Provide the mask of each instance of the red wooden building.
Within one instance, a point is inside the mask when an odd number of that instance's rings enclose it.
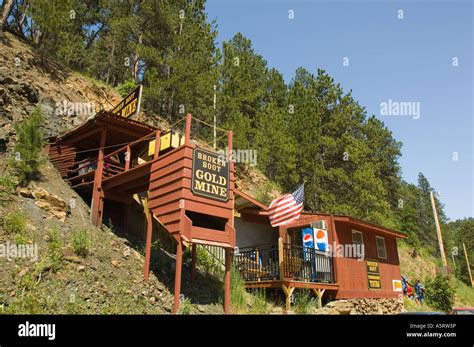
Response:
[[[199,146],[191,141],[191,125],[194,118],[188,114],[185,119],[184,140],[178,133],[162,132],[155,127],[103,111],[82,125],[51,141],[48,147],[50,160],[68,183],[86,199],[91,200],[91,217],[94,224],[100,226],[104,215],[104,206],[112,202],[121,207],[125,228],[129,225],[128,218],[131,205],[138,202],[143,206],[146,218],[145,279],[149,273],[153,225],[158,223],[176,242],[176,268],[174,292],[174,312],[178,312],[181,287],[181,276],[183,247],[191,247],[195,273],[196,245],[218,247],[224,250],[225,278],[224,310],[228,313],[230,302],[230,270],[232,253],[236,250],[233,260],[248,288],[281,288],[285,294],[288,310],[291,296],[295,288],[310,288],[322,301],[323,295],[330,298],[395,297],[399,294],[400,273],[396,239],[405,237],[405,234],[348,216],[304,213],[296,222],[277,228],[271,228],[266,206],[234,187],[234,167],[232,161],[221,157],[216,152]],[[321,228],[327,235],[327,243],[334,248],[331,254],[303,246],[301,229],[309,227]],[[226,133],[228,153],[232,153],[232,131]],[[355,245],[364,246],[362,252],[347,254],[347,250]],[[341,255],[336,251],[342,247]]]
[[[174,312],[178,312],[181,287],[182,254],[183,248],[196,244],[220,247],[225,250],[225,282],[224,309],[228,313],[230,302],[230,278],[231,252],[235,246],[235,232],[233,226],[233,215],[234,201],[233,192],[234,180],[233,163],[219,157],[216,153],[200,148],[190,141],[192,116],[186,115],[184,142],[177,133],[164,133],[153,127],[106,111],[102,111],[84,124],[51,141],[48,150],[51,161],[68,183],[83,196],[91,198],[91,217],[94,224],[98,226],[103,222],[104,206],[111,200],[122,205],[124,218],[126,221],[132,202],[139,201],[144,207],[147,221],[146,252],[144,276],[148,277],[150,266],[150,256],[154,219],[176,240],[176,271],[174,293]],[[232,131],[227,132],[227,147],[232,150]],[[192,247],[193,262],[195,266],[195,247]]]

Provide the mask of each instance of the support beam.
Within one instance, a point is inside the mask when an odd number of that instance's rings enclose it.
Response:
[[[286,313],[289,313],[291,310],[291,297],[295,289],[295,287],[291,287],[284,285],[282,285],[282,289],[285,295],[286,299]]]
[[[181,238],[178,237],[176,256],[175,282],[174,289],[174,296],[173,313],[176,314],[178,313],[180,305],[181,283],[182,261],[182,243]]]
[[[125,171],[128,171],[130,169],[131,157],[131,146],[129,145],[128,144],[126,148],[125,159]]]
[[[471,282],[471,286],[474,287],[474,284],[471,271],[469,260],[466,248],[464,242],[463,244],[463,248],[466,261],[467,266],[470,279]]]
[[[196,260],[197,254],[196,256],[197,248],[198,244],[194,243],[192,245],[191,254],[192,258],[191,269],[191,284],[194,285],[196,274]]]
[[[322,298],[325,291],[325,289],[322,289],[312,288],[313,293],[317,296],[318,300],[318,308],[322,308]]]
[[[190,141],[191,123],[192,117],[190,113],[189,112],[186,116],[185,131],[185,143],[186,145],[190,145]]]
[[[160,134],[162,133],[158,130],[156,131],[155,142],[155,146],[154,157],[155,161],[157,159],[159,155],[160,145]]]
[[[284,261],[284,257],[283,242],[283,238],[281,237],[279,237],[278,242],[278,256],[279,272],[279,276],[280,280],[283,280],[284,278],[284,265],[283,267]]]
[[[147,214],[146,212],[146,219],[147,231],[146,236],[145,257],[145,261],[144,276],[145,280],[148,280],[150,268],[151,248],[153,222],[151,216],[151,212],[149,211],[147,206],[145,207],[148,212]]]
[[[102,187],[102,180],[104,164],[104,149],[106,141],[107,129],[103,126],[101,133],[100,146],[98,156],[97,167],[95,171],[93,189],[92,195],[91,210],[91,220],[94,225],[98,227],[102,224],[103,209],[103,205],[104,193]]]
[[[231,307],[230,308],[231,302],[230,298],[231,296],[231,249],[227,248],[225,250],[225,266],[224,287],[224,311],[226,314],[231,312],[230,311]]]

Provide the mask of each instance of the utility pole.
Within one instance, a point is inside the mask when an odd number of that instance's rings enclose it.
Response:
[[[430,195],[431,201],[434,217],[436,228],[438,240],[439,247],[441,255],[443,267],[447,267],[447,262],[445,253],[444,248],[441,231],[440,225],[436,208],[433,192],[431,190]]]
[[[474,283],[472,278],[472,274],[471,271],[468,257],[465,245],[463,242],[463,247],[466,260],[468,271],[471,283],[471,286],[474,287]]]
[[[214,119],[213,126],[214,124],[213,129],[214,147],[215,150],[217,145],[216,142],[216,91],[217,87],[214,83],[214,89],[213,102],[214,116],[213,121]]]

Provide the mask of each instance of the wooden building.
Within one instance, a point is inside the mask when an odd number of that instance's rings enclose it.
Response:
[[[267,207],[234,187],[234,166],[231,159],[220,157],[217,152],[198,146],[191,141],[191,124],[194,119],[189,113],[185,119],[184,138],[173,132],[163,132],[151,126],[103,110],[85,123],[61,136],[52,139],[47,149],[52,163],[71,187],[91,202],[91,219],[97,227],[102,223],[105,205],[113,203],[120,207],[124,227],[128,227],[129,212],[131,204],[140,203],[146,215],[146,239],[144,277],[148,278],[153,227],[156,223],[172,237],[176,244],[176,267],[173,311],[177,312],[179,308],[183,248],[192,247],[192,270],[194,275],[196,260],[196,245],[221,248],[225,266],[224,285],[224,311],[228,313],[230,304],[230,271],[232,258],[248,288],[281,288],[286,296],[288,310],[294,288],[310,288],[322,302],[322,298],[363,298],[396,297],[399,293],[400,273],[396,239],[405,237],[403,233],[347,216],[303,213],[299,219],[286,226],[272,228],[269,221]],[[313,227],[323,229],[328,245],[333,247],[333,253],[303,246],[301,229]],[[346,250],[357,244],[363,246],[363,252],[347,254]],[[232,153],[232,131],[227,131],[227,153]],[[342,247],[341,255],[336,251]]]
[[[249,288],[281,288],[286,295],[287,309],[289,309],[292,292],[298,288],[307,288],[312,290],[321,303],[323,295],[329,299],[370,298],[387,298],[398,297],[401,293],[401,278],[397,247],[397,238],[405,238],[406,234],[349,216],[341,215],[302,213],[299,219],[287,225],[275,228],[271,227],[266,208],[254,205],[253,208],[241,209],[239,217],[235,219],[238,253],[234,256],[234,260]],[[325,252],[303,246],[302,229],[314,227],[317,231],[321,229],[326,232],[329,250]],[[249,238],[244,234],[252,234],[251,241],[255,245],[249,245]]]
[[[122,117],[110,112],[102,111],[84,124],[51,141],[47,149],[52,163],[59,171],[64,179],[85,198],[90,197],[92,222],[97,226],[101,225],[104,212],[104,205],[110,202],[118,203],[123,209],[124,222],[126,226],[131,203],[136,201],[141,203],[145,210],[147,227],[144,277],[148,278],[150,266],[150,256],[154,219],[176,242],[176,270],[174,292],[174,312],[178,312],[181,287],[181,276],[183,247],[192,247],[193,267],[195,266],[196,250],[192,245],[206,245],[223,248],[225,256],[224,299],[224,310],[228,313],[230,302],[230,278],[231,252],[235,246],[235,231],[233,227],[233,217],[234,199],[233,194],[234,178],[233,163],[220,157],[217,153],[197,146],[191,142],[191,123],[193,119],[189,113],[185,119],[184,141],[180,140],[180,134],[167,132],[162,134],[160,130],[128,118]],[[232,131],[227,132],[227,145],[231,153],[232,145]]]

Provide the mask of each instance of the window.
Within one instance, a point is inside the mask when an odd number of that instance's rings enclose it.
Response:
[[[364,253],[364,245],[363,236],[362,232],[356,230],[352,230],[352,242],[355,247],[354,248],[354,255],[357,257],[362,257]]]
[[[387,257],[386,251],[385,240],[383,237],[376,236],[376,241],[377,253],[378,257],[382,259],[386,259]]]
[[[354,230],[352,230],[352,243],[354,244],[363,245],[363,237],[362,232]]]

